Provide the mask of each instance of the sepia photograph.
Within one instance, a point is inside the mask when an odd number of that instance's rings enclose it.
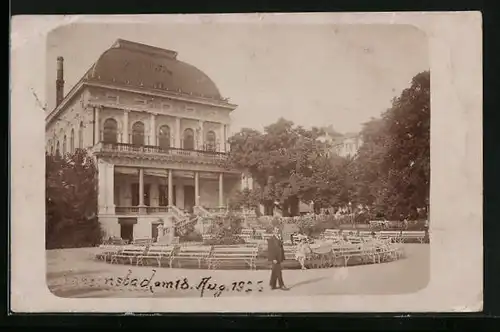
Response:
[[[127,298],[218,298],[267,299],[300,297],[311,301],[319,296],[411,296],[426,289],[432,280],[431,257],[438,248],[433,235],[443,229],[434,226],[434,206],[431,202],[431,145],[436,131],[432,130],[435,108],[431,104],[435,77],[428,33],[411,24],[338,22],[312,24],[236,21],[216,23],[206,14],[198,24],[175,22],[67,22],[48,31],[45,41],[44,91],[29,91],[39,113],[43,113],[44,123],[44,216],[36,216],[44,243],[44,280],[48,291],[58,299]]]
[[[185,27],[155,32],[153,27],[114,26],[75,24],[52,31],[48,37],[48,87],[46,129],[46,203],[47,285],[54,295],[66,297],[159,296],[325,295],[355,292],[361,294],[414,292],[426,286],[429,275],[430,90],[430,78],[426,36],[415,27],[393,25],[304,27],[239,25],[230,29]],[[190,34],[199,32],[207,44],[188,42]],[[267,38],[245,39],[245,34],[259,34]],[[74,43],[94,37],[92,45]]]

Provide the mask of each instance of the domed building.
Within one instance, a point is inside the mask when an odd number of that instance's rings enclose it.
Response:
[[[178,59],[178,52],[120,39],[101,55],[74,87],[65,96],[64,89],[64,58],[57,57],[56,106],[46,117],[46,147],[49,154],[65,154],[74,152],[78,148],[88,150],[96,159],[98,166],[98,215],[107,237],[119,237],[129,240],[143,238],[158,239],[158,229],[172,230],[180,228],[190,222],[197,222],[196,215],[207,215],[225,209],[228,196],[243,185],[241,172],[222,168],[220,161],[226,158],[231,112],[237,107],[222,96],[215,83],[199,69]],[[197,225],[202,232],[203,225]]]

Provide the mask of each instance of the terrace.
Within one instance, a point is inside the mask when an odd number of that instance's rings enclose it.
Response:
[[[101,142],[96,145],[95,150],[97,152],[109,152],[113,153],[136,154],[145,155],[143,154],[158,155],[165,155],[182,158],[193,158],[211,161],[221,161],[227,159],[227,153],[205,150],[200,150],[176,148],[175,147],[163,148],[159,146],[147,145],[136,145],[128,143],[109,143]]]

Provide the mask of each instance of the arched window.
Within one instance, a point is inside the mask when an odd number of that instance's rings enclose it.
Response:
[[[185,129],[184,133],[183,144],[183,148],[189,150],[193,150],[194,148],[194,133],[192,129],[188,128],[189,129]]]
[[[216,151],[216,136],[214,132],[213,131],[209,131],[206,136],[206,150],[209,151]]]
[[[163,125],[160,127],[159,134],[159,145],[161,149],[166,150],[170,148],[170,129],[167,125]]]
[[[59,157],[60,153],[60,143],[61,142],[57,141],[56,148],[56,155],[58,155]]]
[[[103,127],[103,142],[108,143],[117,143],[117,122],[113,118],[109,118],[105,120]]]
[[[83,126],[84,128],[83,122],[80,122],[78,137],[78,148],[82,149],[83,147]]]
[[[132,129],[132,143],[133,145],[137,145],[139,146],[144,145],[144,135],[145,127],[143,123],[139,121],[133,124]]]
[[[71,131],[70,142],[70,150],[72,154],[75,150],[75,143],[74,130],[72,127]]]
[[[63,140],[63,154],[64,156],[67,152],[67,139],[66,135],[64,135]]]

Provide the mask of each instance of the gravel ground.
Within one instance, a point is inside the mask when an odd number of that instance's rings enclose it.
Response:
[[[98,248],[88,248],[53,250],[47,250],[47,284],[52,293],[61,297],[189,297],[212,296],[263,296],[357,294],[391,294],[412,293],[424,288],[428,282],[430,265],[429,244],[405,244],[406,258],[394,262],[338,268],[299,270],[283,270],[283,277],[290,291],[270,290],[268,284],[270,270],[209,270],[141,267],[122,265],[113,265],[93,260]]]

